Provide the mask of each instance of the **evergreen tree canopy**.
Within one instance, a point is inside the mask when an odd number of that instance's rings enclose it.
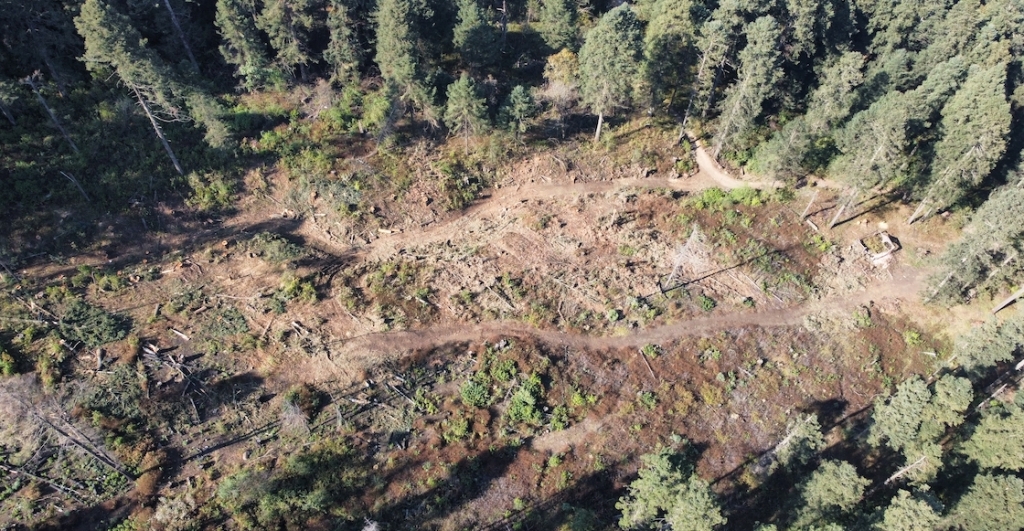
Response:
[[[843,461],[829,460],[823,462],[800,487],[802,505],[793,528],[802,528],[813,522],[817,524],[826,522],[843,512],[852,509],[861,499],[870,481],[859,476],[852,465]]]
[[[313,8],[313,0],[264,0],[264,6],[256,21],[257,26],[267,34],[276,54],[277,63],[290,70],[298,67],[302,80],[308,80],[308,68],[314,59],[310,51],[309,34],[314,25],[314,19],[311,12]]]
[[[418,84],[417,60],[415,46],[416,40],[413,33],[410,0],[379,0],[375,16],[377,40],[375,60],[384,80],[405,96],[414,91]]]
[[[1024,227],[1013,221],[1024,218],[1024,189],[1014,182],[995,190],[973,216],[963,231],[962,239],[949,246],[941,258],[942,269],[932,280],[925,294],[927,299],[946,304],[963,303],[968,301],[974,293],[996,294],[1002,286],[1015,284],[1024,264],[1019,258],[1024,250]],[[976,358],[971,352],[965,363],[972,364]]]
[[[623,529],[663,529],[657,522],[663,518],[672,531],[710,531],[726,523],[715,498],[708,484],[696,475],[693,465],[688,458],[667,448],[663,448],[657,453],[642,456],[643,466],[639,472],[639,477],[629,485],[627,493],[615,505],[623,514],[618,525]]]
[[[932,165],[931,183],[925,198],[929,208],[944,208],[955,203],[987,177],[1003,154],[1010,125],[1010,107],[1004,92],[1006,76],[1005,64],[986,68],[973,67],[963,85],[942,109],[941,138],[935,147],[935,159]]]
[[[556,51],[566,48],[574,50],[577,36],[575,3],[571,0],[541,0],[540,21],[542,37],[549,47]]]
[[[1020,529],[1024,528],[1024,480],[1011,476],[983,474],[976,477],[969,490],[953,508],[949,519],[956,529],[964,531],[983,531]]]
[[[1024,469],[1024,412],[1018,403],[1010,403],[986,409],[986,413],[968,440],[961,445],[960,451],[985,469],[1000,469],[1017,472]],[[1022,395],[1018,394],[1018,402],[1020,402]]]
[[[904,490],[900,490],[885,509],[882,521],[874,527],[879,531],[931,531],[937,529],[942,520],[940,513],[942,506],[933,500],[921,499]]]
[[[510,93],[502,107],[501,114],[503,122],[517,135],[525,132],[528,128],[528,120],[534,116],[536,112],[536,103],[527,88],[522,85],[517,85]]]
[[[650,88],[653,106],[666,103],[665,99],[684,86],[687,80],[688,66],[693,63],[694,55],[693,43],[695,28],[691,17],[692,3],[688,0],[655,0],[650,11],[650,19],[645,30],[643,48],[644,52],[643,71],[644,80]]]
[[[330,0],[326,23],[329,34],[329,43],[323,54],[324,58],[331,67],[331,73],[330,78],[332,82],[348,84],[358,80],[359,76],[359,67],[362,60],[362,51],[359,46],[353,27],[353,22],[348,8],[342,0]]]
[[[468,63],[475,66],[486,66],[494,63],[498,57],[500,50],[498,46],[498,37],[496,31],[488,22],[483,11],[476,0],[458,0],[458,23],[454,29],[454,38],[453,43],[463,59]]]
[[[476,85],[467,74],[463,73],[461,77],[447,88],[447,95],[448,99],[443,118],[446,126],[454,133],[461,133],[465,139],[467,153],[469,137],[484,127],[486,110],[484,98],[478,96]]]
[[[762,16],[744,28],[747,39],[747,45],[738,55],[740,65],[736,82],[727,89],[725,98],[722,103],[712,155],[716,158],[720,155],[723,149],[737,150],[747,147],[746,137],[752,132],[758,118],[762,115],[765,102],[776,93],[777,85],[782,75],[781,64],[781,54],[778,48],[780,37],[780,30],[776,21],[770,16]]]
[[[583,101],[599,118],[595,139],[599,139],[604,116],[628,105],[633,95],[633,87],[638,74],[642,45],[639,21],[628,4],[623,4],[605,14],[598,23],[587,35],[579,55],[580,88]]]
[[[264,49],[259,32],[254,22],[254,14],[248,12],[242,0],[217,0],[216,9],[216,24],[222,40],[219,50],[225,61],[236,68],[235,75],[241,78],[243,87],[250,91],[270,85],[279,84],[282,77],[279,72],[269,66],[270,62]]]

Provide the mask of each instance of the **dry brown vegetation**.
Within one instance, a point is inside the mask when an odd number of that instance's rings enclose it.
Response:
[[[672,133],[643,123],[626,123],[612,134],[633,140],[598,149],[570,142],[523,157],[480,149],[468,161],[414,145],[398,155],[380,150],[329,162],[323,178],[307,179],[298,165],[255,168],[245,177],[248,192],[232,214],[162,213],[160,241],[104,239],[63,263],[42,262],[6,279],[4,345],[18,346],[14,373],[35,370],[52,389],[75,381],[75,413],[62,421],[97,432],[88,440],[111,451],[103,460],[87,453],[54,454],[25,430],[5,432],[4,444],[21,470],[54,479],[50,484],[24,475],[2,497],[13,519],[89,528],[133,514],[130,523],[165,528],[181,514],[198,528],[230,525],[260,529],[278,521],[311,529],[345,520],[357,529],[365,516],[393,528],[604,528],[615,520],[613,499],[638,466],[638,455],[688,439],[700,449],[699,472],[736,501],[766,478],[757,456],[773,446],[796,411],[812,411],[837,432],[855,428],[873,398],[909,374],[933,371],[947,347],[916,303],[918,256],[941,247],[941,220],[899,234],[905,250],[885,268],[873,267],[853,244],[879,222],[903,214],[884,200],[866,217],[821,233],[835,205],[824,191],[805,223],[800,214],[810,193],[746,188],[721,192],[708,174],[679,174],[691,154],[671,145]],[[103,329],[121,330],[108,314],[131,324],[116,336],[60,342],[50,333],[75,301],[88,301]],[[306,487],[321,484],[318,473],[332,467],[347,470],[313,499]],[[57,517],[58,510],[111,500],[104,509]],[[74,493],[54,502],[39,496],[62,488]],[[260,495],[277,501],[274,509],[259,509]],[[123,468],[121,480],[102,468]],[[277,495],[258,490],[274,484]]]

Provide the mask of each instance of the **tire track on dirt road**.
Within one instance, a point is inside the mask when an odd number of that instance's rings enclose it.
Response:
[[[696,192],[715,187],[731,190],[745,186],[757,189],[768,189],[782,187],[782,182],[742,181],[733,177],[715,163],[700,143],[695,141],[695,156],[699,172],[688,178],[631,178],[575,183],[528,185],[491,189],[489,197],[478,201],[469,207],[458,217],[417,230],[387,234],[355,250],[356,255],[368,261],[375,261],[400,252],[404,247],[434,243],[465,234],[459,229],[491,217],[498,217],[517,205],[531,201],[543,201],[597,194],[607,194],[632,188],[663,188],[675,191]]]
[[[648,344],[664,344],[683,337],[707,335],[726,330],[748,327],[772,328],[801,325],[807,316],[827,311],[848,311],[873,302],[891,301],[916,297],[922,287],[923,275],[915,269],[901,268],[888,279],[867,285],[863,290],[850,294],[841,294],[788,307],[751,312],[740,312],[692,319],[639,330],[624,336],[591,336],[546,329],[539,329],[517,321],[495,321],[469,325],[458,325],[412,330],[372,333],[343,340],[340,348],[335,349],[331,359],[336,364],[354,364],[366,368],[382,359],[454,343],[482,341],[502,335],[531,336],[551,346],[583,350],[604,350],[626,348],[639,348]]]

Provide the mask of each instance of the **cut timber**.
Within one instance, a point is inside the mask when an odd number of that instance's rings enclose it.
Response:
[[[820,190],[816,190],[813,195],[802,214],[801,215],[801,219],[806,219],[809,212],[819,194]]]
[[[886,264],[890,256],[900,248],[899,244],[891,238],[887,232],[880,231],[859,240],[860,245],[874,266],[882,266]]]
[[[172,162],[173,165],[178,174],[183,176],[184,172],[177,158],[150,108],[138,88],[134,86],[130,86],[136,97],[138,102],[150,121],[154,131]]]
[[[1003,301],[992,310],[993,315],[1013,303],[1019,298],[1024,295],[1024,288],[1021,288],[1009,297]]]
[[[30,87],[45,110],[51,121],[62,135],[76,154],[79,153],[79,149],[73,141],[50,107],[40,91],[37,82],[41,77],[40,71],[36,71],[31,75],[26,77],[21,80],[22,83]]]
[[[175,329],[171,328],[170,331],[185,341],[189,341],[190,339],[188,336],[181,332]]]

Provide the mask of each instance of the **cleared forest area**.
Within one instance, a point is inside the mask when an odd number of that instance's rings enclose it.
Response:
[[[1018,388],[1024,324],[1019,310],[1020,115],[1024,10],[1016,2],[779,2],[378,0],[0,1],[0,184],[0,529],[553,529],[753,529],[1024,529],[1024,456]]]

